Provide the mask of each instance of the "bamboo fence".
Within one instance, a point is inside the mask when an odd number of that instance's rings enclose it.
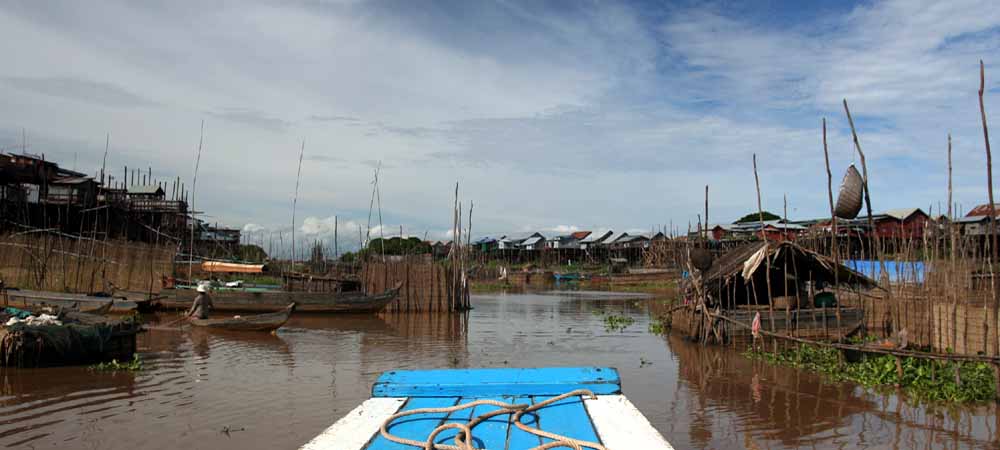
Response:
[[[161,245],[121,240],[102,241],[84,237],[67,235],[47,230],[36,230],[32,232],[0,235],[0,277],[7,287],[77,293],[108,292],[113,284],[119,290],[159,293],[161,277],[172,275],[172,263],[176,250],[173,245]]]
[[[411,257],[393,261],[369,261],[362,267],[361,282],[364,290],[369,293],[379,293],[400,284],[401,288],[397,299],[388,305],[384,311],[392,313],[435,313],[460,311],[469,309],[470,298],[466,283],[463,283],[461,274],[457,275],[450,265],[451,261],[445,262],[435,262],[423,257]]]

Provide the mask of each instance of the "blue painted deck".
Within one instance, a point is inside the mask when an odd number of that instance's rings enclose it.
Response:
[[[621,394],[620,378],[616,369],[604,367],[569,367],[565,368],[481,369],[451,369],[387,372],[381,375],[372,388],[372,397],[456,397],[477,398],[525,395],[533,396],[558,395],[577,389],[587,389],[598,395]]]
[[[599,395],[621,394],[620,379],[616,369],[603,367],[579,368],[497,369],[465,369],[385,372],[373,386],[373,397],[409,397],[400,411],[432,407],[442,407],[468,403],[480,399],[490,399],[512,404],[523,403],[532,404],[578,389],[587,389]],[[571,397],[524,415],[521,420],[524,424],[568,437],[593,442],[601,442],[581,397]],[[475,427],[473,434],[475,448],[504,449],[518,449],[535,447],[549,441],[519,429],[510,422],[512,414],[495,416]],[[439,425],[449,422],[467,422],[471,418],[498,408],[484,405],[447,414],[423,414],[405,417],[393,422],[388,431],[397,436],[422,441]],[[377,434],[364,449],[369,450],[412,450],[412,447],[396,444]],[[438,443],[453,443],[456,430],[448,430],[434,439]]]

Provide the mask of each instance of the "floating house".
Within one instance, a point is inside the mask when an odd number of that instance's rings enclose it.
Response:
[[[875,232],[879,238],[906,239],[922,239],[924,234],[925,229],[931,221],[930,216],[919,208],[905,208],[903,209],[891,209],[879,214],[873,214],[872,219],[875,228]],[[859,217],[857,220],[862,220],[867,221],[867,217],[863,218]]]
[[[580,240],[580,248],[586,250],[600,245],[614,235],[612,230],[593,231],[586,237]]]
[[[527,233],[516,233],[506,235],[499,239],[497,248],[503,250],[517,249],[522,250],[542,250],[545,246],[545,238],[541,233],[535,232],[529,232]]]
[[[554,249],[581,249],[581,242],[588,237],[592,233],[589,231],[578,231],[569,234],[547,238],[546,241],[545,248]]]

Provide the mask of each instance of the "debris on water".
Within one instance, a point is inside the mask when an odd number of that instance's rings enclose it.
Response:
[[[230,437],[230,433],[246,431],[244,427],[238,428],[232,428],[228,426],[224,426],[220,431],[221,434],[225,434],[228,437]]]

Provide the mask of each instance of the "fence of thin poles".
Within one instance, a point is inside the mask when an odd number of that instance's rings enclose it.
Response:
[[[838,291],[838,322],[840,302],[861,308],[864,315],[862,332],[871,335],[899,337],[904,331],[911,346],[924,350],[884,349],[875,352],[895,355],[899,358],[908,356],[940,360],[988,362],[1000,373],[1000,303],[997,299],[998,244],[992,182],[992,159],[984,101],[985,72],[981,61],[979,99],[986,158],[988,207],[987,230],[977,233],[962,233],[956,218],[952,189],[951,135],[947,135],[948,208],[942,218],[917,225],[917,229],[894,235],[886,235],[875,228],[872,217],[868,166],[846,99],[842,104],[850,126],[853,146],[861,162],[866,223],[860,233],[839,223],[834,208],[833,191],[826,140],[826,120],[822,122],[823,142],[831,217],[830,226],[798,239],[796,244],[827,256],[838,264],[850,258],[871,261],[860,270],[879,283],[879,288],[842,296]],[[766,316],[761,333],[778,341],[827,345],[843,349],[872,350],[844,342],[842,335],[839,342],[819,342],[793,337],[791,331],[768,327]],[[704,286],[699,286],[698,271],[689,265],[690,272],[694,275],[695,303],[704,302]],[[720,316],[707,317],[708,322],[731,319]],[[734,322],[734,326],[750,328],[750,324]],[[774,309],[764,312],[769,315],[773,324]],[[713,316],[707,307],[700,314]],[[759,195],[755,156],[754,169]],[[930,217],[934,216],[934,208],[928,208]]]

